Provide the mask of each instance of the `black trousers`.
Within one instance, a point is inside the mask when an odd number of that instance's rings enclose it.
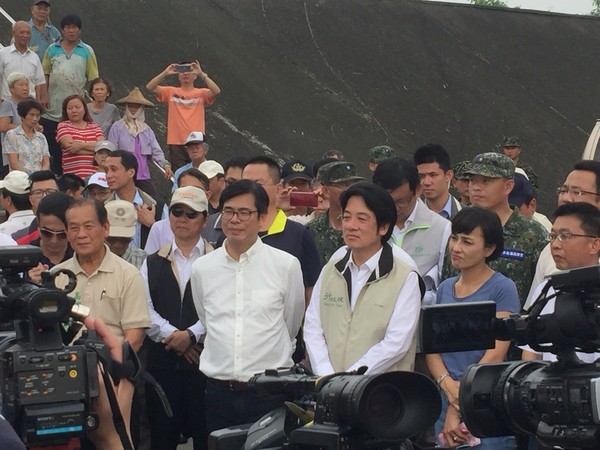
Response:
[[[150,424],[151,432],[151,450],[176,450],[179,440],[180,434],[193,439],[194,450],[208,450],[207,442],[208,436],[206,429],[205,400],[206,378],[202,373],[196,370],[167,370],[147,369],[155,378],[163,389],[171,405],[173,412],[173,418],[167,418],[159,398],[154,389],[150,385],[146,385],[148,419]]]
[[[63,174],[62,166],[62,149],[60,145],[56,140],[58,122],[44,118],[40,118],[40,123],[44,128],[44,134],[47,140],[51,158],[50,163],[50,169],[58,176]]]

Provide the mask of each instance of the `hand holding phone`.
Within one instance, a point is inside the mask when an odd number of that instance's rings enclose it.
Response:
[[[177,64],[175,67],[175,71],[178,73],[187,73],[192,71],[192,69],[191,64]]]

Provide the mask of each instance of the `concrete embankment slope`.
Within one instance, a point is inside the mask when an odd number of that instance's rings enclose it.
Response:
[[[456,162],[492,148],[504,134],[521,135],[525,161],[536,166],[542,180],[541,202],[549,209],[555,204],[554,188],[580,153],[600,111],[596,97],[600,62],[596,56],[600,43],[600,20],[593,18],[414,1],[338,0],[128,0],[64,0],[53,3],[52,18],[56,24],[65,13],[76,12],[84,21],[83,39],[97,51],[101,74],[116,83],[115,99],[136,85],[141,87],[170,62],[197,58],[224,92],[206,116],[213,157],[222,161],[233,154],[267,152],[282,157],[293,155],[315,161],[326,149],[340,149],[364,169],[367,148],[384,142],[408,152],[431,140],[446,145]],[[29,1],[3,0],[3,6],[14,18],[28,17]],[[164,135],[165,107],[161,105],[147,115],[158,134]],[[0,24],[4,43],[8,34],[7,23]]]

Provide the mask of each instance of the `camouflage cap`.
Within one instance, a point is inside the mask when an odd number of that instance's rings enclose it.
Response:
[[[470,178],[470,174],[467,173],[471,166],[471,162],[469,161],[462,161],[457,163],[453,166],[454,178],[461,180],[467,180]]]
[[[519,138],[516,136],[503,136],[503,147],[521,147],[520,143],[519,142]]]
[[[494,152],[488,152],[477,155],[473,160],[469,169],[464,172],[465,174],[472,175],[479,175],[491,178],[502,178],[513,179],[515,172],[515,166],[511,159],[502,154]]]
[[[343,161],[338,162],[331,162],[320,167],[318,172],[317,177],[322,184],[325,185],[349,181],[360,181],[366,179],[357,175],[355,164]]]
[[[381,145],[374,147],[369,150],[369,162],[379,163],[384,160],[396,156],[396,151],[392,147],[385,145]]]

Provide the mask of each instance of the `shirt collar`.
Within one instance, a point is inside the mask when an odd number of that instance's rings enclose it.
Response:
[[[240,255],[239,262],[241,262],[245,260],[250,261],[259,253],[263,245],[264,245],[261,239],[257,237],[255,243],[245,252]],[[226,246],[227,238],[222,245],[225,254],[227,259],[236,263],[239,263],[235,259],[231,257],[227,251]]]
[[[354,264],[351,251],[350,257],[346,266],[356,270],[364,270],[366,267],[370,273],[374,272],[378,267],[380,258],[383,248],[382,246],[378,251],[359,267]]]
[[[112,258],[117,256],[113,254],[107,244],[105,242],[104,246],[105,250],[105,254],[103,259],[101,263],[94,273],[99,272],[106,272],[110,273],[114,272],[114,265],[112,261]],[[73,259],[73,267],[75,274],[84,272],[79,263],[78,259],[77,254],[74,254]],[[88,274],[91,276],[92,274]]]
[[[287,219],[287,217],[283,210],[279,209],[273,222],[264,236],[267,236],[280,233],[284,231]]]
[[[199,254],[202,255],[205,253],[205,246],[204,241],[201,236],[194,247],[194,248],[198,250]],[[176,252],[174,251],[179,251],[180,254],[181,252],[179,248],[176,243],[175,238],[172,243],[172,253]]]

